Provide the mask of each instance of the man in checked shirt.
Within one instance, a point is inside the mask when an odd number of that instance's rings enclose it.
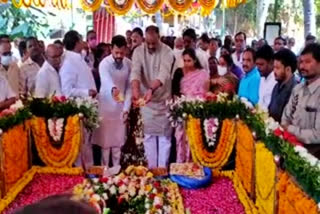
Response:
[[[293,90],[289,101],[283,112],[282,119],[282,124],[283,128],[293,134],[304,143],[309,152],[318,158],[320,158],[320,44],[314,43],[305,47],[301,54],[299,66],[301,74],[305,79],[306,81],[296,86]]]

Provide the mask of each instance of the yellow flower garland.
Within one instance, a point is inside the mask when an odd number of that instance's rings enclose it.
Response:
[[[239,178],[242,182],[244,187],[250,196],[253,198],[254,192],[254,169],[255,143],[252,134],[250,130],[246,124],[242,121],[238,121],[237,124],[237,133],[236,156],[236,166],[235,170]]]
[[[201,128],[201,123],[200,119],[194,118],[190,116],[187,122],[187,132],[188,140],[193,159],[195,162],[199,163],[204,166],[215,168],[220,168],[224,166],[228,159],[233,149],[236,137],[235,129],[235,125],[233,121],[228,119],[224,120],[222,124],[222,127],[219,142],[214,152],[208,152],[205,147],[202,139]]]
[[[115,14],[120,15],[124,15],[128,12],[129,12],[133,5],[134,4],[134,0],[125,0],[125,3],[122,5],[117,4],[116,0],[108,0],[108,1],[110,8]]]
[[[171,8],[178,12],[182,13],[187,11],[191,6],[193,2],[193,0],[169,0],[167,1]]]
[[[217,0],[199,0],[199,3],[204,11],[206,11],[206,13],[207,15],[211,13],[211,12],[217,5],[219,1]]]
[[[29,168],[29,158],[28,153],[29,149],[28,145],[28,132],[27,128],[25,124],[20,124],[10,129],[3,134],[1,141],[1,156],[0,158],[3,171],[5,192],[11,189],[12,187]]]
[[[44,0],[42,3],[42,0],[33,0],[33,4],[37,7],[44,7],[46,3],[46,0]]]
[[[23,4],[23,0],[18,0],[18,3],[17,0],[12,0],[12,2],[13,6],[17,8],[21,8],[21,7]]]
[[[253,202],[248,196],[240,180],[235,171],[223,171],[213,170],[213,176],[216,177],[226,177],[232,180],[233,184],[233,185],[238,196],[238,198],[241,203],[244,207],[245,211],[246,214],[257,214],[259,213]]]
[[[256,144],[255,168],[256,180],[255,179],[256,201],[256,205],[261,213],[265,213],[266,214],[271,213],[275,213],[275,206],[276,184],[276,174],[277,168],[274,159],[273,154],[265,147],[264,143],[261,142]]]
[[[170,200],[171,205],[172,209],[172,213],[179,214],[183,214],[185,213],[184,210],[183,200],[181,195],[179,189],[178,185],[175,183],[171,182],[169,183],[169,187],[170,195],[171,195],[173,199]]]
[[[92,0],[94,1],[90,4],[86,1],[88,0],[80,0],[80,4],[83,10],[87,12],[93,12],[99,9],[103,1],[101,0]]]
[[[50,142],[50,139],[46,131],[46,123],[44,118],[33,118],[31,122],[32,126],[32,131],[38,153],[41,159],[46,165],[54,167],[71,167],[75,161],[78,155],[80,149],[81,137],[81,128],[79,118],[78,116],[72,116],[67,119],[67,122],[65,127],[64,140],[62,144],[61,148],[58,149],[52,146]]]
[[[83,174],[83,169],[81,168],[62,168],[42,167],[34,166],[28,171],[20,178],[6,195],[3,199],[0,200],[0,213],[9,205],[14,201],[17,196],[32,180],[35,174],[56,174],[75,175],[79,175]]]
[[[316,202],[312,199],[307,196],[303,191],[288,174],[287,172],[281,172],[279,176],[279,180],[277,184],[278,198],[278,202],[279,208],[278,213],[281,214],[291,214],[295,213],[304,214],[317,214],[318,212],[318,208]]]
[[[143,10],[145,13],[149,14],[153,14],[157,12],[159,10],[160,10],[164,2],[164,0],[153,0],[154,2],[154,4],[150,4],[146,1],[148,0],[137,0],[137,2],[141,10]]]

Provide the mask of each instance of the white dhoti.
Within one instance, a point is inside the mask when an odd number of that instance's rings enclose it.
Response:
[[[157,136],[147,135],[146,133],[144,140],[144,147],[146,156],[148,163],[148,167],[150,168],[163,167],[167,167],[169,162],[170,151],[171,147],[171,137],[163,136]]]

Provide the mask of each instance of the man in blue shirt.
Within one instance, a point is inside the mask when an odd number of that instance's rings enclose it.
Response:
[[[258,104],[259,98],[260,77],[260,73],[256,67],[255,62],[256,59],[255,52],[252,48],[249,48],[244,51],[243,58],[243,71],[245,72],[245,76],[241,79],[238,93],[239,97],[241,97],[245,98],[249,101],[254,105]]]

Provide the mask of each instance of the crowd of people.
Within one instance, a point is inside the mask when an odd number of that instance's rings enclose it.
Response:
[[[168,100],[183,96],[208,98],[223,92],[230,96],[237,95],[248,100],[253,106],[258,105],[269,112],[270,116],[280,123],[284,129],[298,137],[314,156],[320,157],[320,47],[314,36],[308,36],[303,50],[297,54],[292,51],[294,39],[275,38],[274,44],[270,45],[263,39],[252,43],[251,47],[247,46],[246,33],[240,32],[233,36],[226,36],[223,43],[219,38],[209,38],[206,33],[198,37],[194,29],[186,29],[179,38],[160,37],[159,29],[155,26],[148,26],[144,32],[139,28],[128,31],[125,36],[117,35],[112,38],[111,44],[97,43],[96,32],[88,31],[85,42],[79,33],[73,30],[66,33],[62,41],[58,40],[46,46],[34,37],[21,39],[15,48],[19,49],[20,57],[14,57],[9,36],[0,35],[0,110],[7,108],[20,96],[50,97],[63,95],[67,97],[91,97],[99,101],[99,113],[102,119],[100,127],[92,133],[92,137],[86,139],[81,154],[87,165],[99,164],[104,165],[119,165],[122,154],[122,148],[128,138],[127,131],[131,128],[127,122],[131,112],[139,108],[143,123],[143,137],[144,152],[149,168],[168,167],[171,152],[174,151],[174,162],[190,162],[191,158],[187,137],[182,126],[172,129],[167,115],[169,108],[166,104]]]

